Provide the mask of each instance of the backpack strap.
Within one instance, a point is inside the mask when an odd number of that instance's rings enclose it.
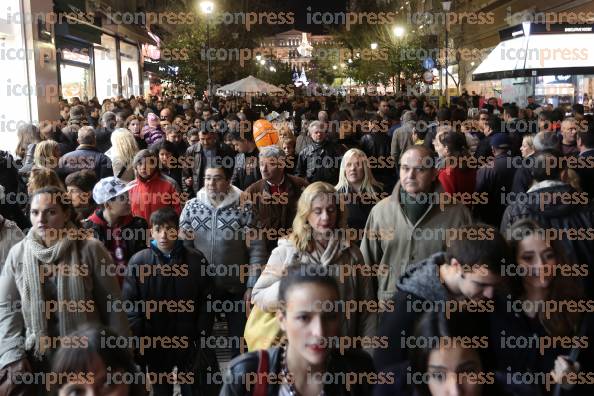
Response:
[[[259,362],[258,363],[257,377],[257,381],[254,388],[253,396],[267,396],[268,392],[268,381],[267,381],[269,370],[269,357],[267,349],[263,349],[258,351]]]

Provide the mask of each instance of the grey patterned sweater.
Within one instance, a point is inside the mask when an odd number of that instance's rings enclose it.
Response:
[[[257,217],[251,202],[240,202],[241,190],[234,186],[230,186],[230,192],[219,206],[215,208],[210,201],[204,187],[199,191],[196,197],[187,202],[181,214],[180,223],[180,229],[193,237],[185,243],[202,252],[208,261],[208,271],[215,281],[215,290],[222,292],[243,293],[246,288],[252,288],[258,277],[261,269],[266,263],[268,257],[264,241],[258,237],[258,230]]]

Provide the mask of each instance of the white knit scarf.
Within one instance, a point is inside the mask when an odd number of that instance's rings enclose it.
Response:
[[[24,244],[23,266],[22,270],[23,278],[23,287],[21,291],[22,311],[26,332],[26,339],[25,344],[26,350],[32,350],[34,357],[40,360],[44,357],[46,351],[40,350],[40,338],[47,335],[46,299],[43,293],[43,288],[40,275],[40,266],[51,264],[58,264],[71,267],[69,271],[57,271],[55,277],[58,302],[66,300],[76,302],[76,310],[72,313],[63,304],[58,307],[57,314],[60,336],[64,336],[75,330],[77,326],[85,321],[86,315],[78,310],[79,306],[78,301],[84,300],[85,296],[83,280],[75,266],[81,266],[77,241],[66,236],[50,247],[46,247],[32,229],[27,234]]]

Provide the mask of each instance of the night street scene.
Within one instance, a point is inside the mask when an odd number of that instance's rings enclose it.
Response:
[[[0,396],[594,396],[594,200],[594,36],[594,1],[583,0],[1,0],[0,11]]]

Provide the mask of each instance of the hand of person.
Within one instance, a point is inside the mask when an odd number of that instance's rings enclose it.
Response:
[[[577,374],[580,370],[580,366],[578,362],[571,362],[568,356],[558,356],[554,364],[554,368],[550,373],[552,377],[554,382],[561,384],[564,389],[570,388],[575,384],[569,384],[567,381],[567,376],[572,373]]]
[[[191,187],[192,185],[192,179],[191,177],[187,177],[189,178],[184,179],[184,181],[186,185],[186,186]]]
[[[252,288],[247,288],[245,292],[243,297],[245,305],[246,317],[249,317],[249,314],[251,310],[251,300]]]

